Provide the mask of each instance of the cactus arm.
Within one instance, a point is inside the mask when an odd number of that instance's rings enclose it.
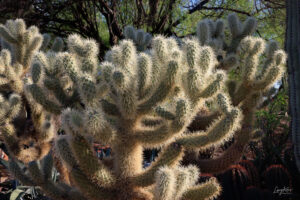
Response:
[[[15,52],[15,56],[16,60],[19,64],[22,64],[26,72],[29,67],[30,67],[31,62],[34,52],[39,49],[42,43],[43,38],[42,37],[38,32],[37,28],[33,26],[26,30],[26,27],[24,21],[20,19],[16,19],[15,21],[11,21],[4,26],[2,24],[0,28],[0,33],[5,40],[10,43],[13,44],[13,51]]]
[[[137,98],[134,92],[130,91],[131,90],[124,89],[124,91],[120,91],[118,97],[119,99],[117,105],[118,106],[123,118],[134,118],[136,114],[136,104]]]
[[[116,134],[116,125],[114,119],[109,119],[109,117],[105,115],[103,115],[102,109],[93,109],[89,108],[84,114],[84,122],[86,127],[86,131],[85,132],[90,136],[94,138],[94,141],[99,142],[103,144],[111,144],[115,138]]]
[[[176,179],[175,175],[172,169],[170,169],[167,167],[163,167],[159,169],[156,174],[156,181],[154,193],[155,195],[155,200],[171,200],[173,195],[176,191],[174,191],[175,187]]]
[[[58,139],[55,144],[56,145],[55,147],[56,153],[66,165],[69,168],[67,169],[71,169],[77,167],[79,167],[78,166],[77,162],[72,153],[71,149],[69,145],[69,143],[66,137],[62,137]]]
[[[21,109],[21,98],[20,96],[15,94],[11,94],[7,103],[8,103],[4,108],[4,109],[1,113],[0,117],[0,121],[5,120],[11,120],[15,118],[18,114]]]
[[[213,97],[219,90],[224,80],[224,75],[223,73],[219,73],[216,77],[216,80],[215,80],[204,89],[203,90],[200,94],[201,99],[202,98],[206,98]]]
[[[196,130],[198,131],[202,130],[206,130],[209,126],[211,124],[220,117],[222,113],[218,111],[213,112],[208,114],[203,113],[205,114],[198,113],[196,117],[194,119],[190,125],[189,123],[188,130],[191,132],[195,132]]]
[[[86,104],[88,104],[94,102],[95,99],[98,91],[96,91],[96,86],[94,82],[89,75],[86,74],[80,78],[80,87],[79,85],[80,90],[79,93],[82,101]]]
[[[209,42],[211,35],[211,31],[207,23],[207,20],[202,20],[204,21],[200,21],[197,25],[197,27],[196,31],[198,39],[199,39],[200,45],[204,45]]]
[[[61,60],[63,67],[68,74],[71,79],[74,83],[77,83],[79,79],[79,76],[78,71],[76,67],[75,60],[69,53],[65,53],[61,56]]]
[[[26,52],[24,53],[23,60],[22,64],[27,68],[30,67],[31,61],[33,57],[34,52],[38,50],[40,47],[42,43],[42,39],[43,40],[41,35],[38,35],[34,37],[31,42],[26,49]]]
[[[155,145],[159,144],[164,141],[165,141],[169,138],[174,134],[166,123],[164,123],[157,128],[150,130],[139,130],[135,131],[134,135],[135,135],[137,140],[142,143],[149,145]]]
[[[56,147],[57,152],[62,159],[67,165],[69,169],[71,177],[74,182],[74,183],[83,193],[85,195],[93,199],[98,199],[100,198],[105,200],[108,199],[112,199],[113,193],[100,187],[96,184],[90,179],[88,178],[84,172],[80,170],[77,160],[75,158],[68,141],[67,138],[63,137],[58,140],[56,144],[57,149]],[[91,187],[86,187],[88,185]],[[90,165],[89,168],[91,167]]]
[[[39,86],[35,84],[30,84],[32,85],[28,85],[27,88],[28,90],[36,101],[44,107],[45,109],[46,110],[55,114],[59,114],[61,113],[61,109],[59,105],[58,105],[54,102],[51,101],[47,99],[45,94],[44,93],[44,92]]]
[[[7,123],[2,125],[1,125],[0,129],[3,136],[4,136],[4,140],[7,146],[9,151],[14,155],[19,155],[21,150],[18,147],[18,143],[19,143],[16,137],[15,136],[16,132],[14,126],[11,124]]]
[[[229,45],[226,50],[227,50],[228,53],[235,53],[241,41],[247,36],[253,34],[256,29],[257,23],[255,19],[251,17],[250,17],[242,24],[240,20],[238,18],[236,14],[230,14],[227,19],[232,37],[231,41]]]
[[[136,30],[134,27],[130,26],[126,26],[124,29],[124,36],[126,39],[130,39],[135,43],[137,50],[142,52],[146,50],[147,46],[150,44],[152,37],[149,33],[147,33],[142,30]]]
[[[174,172],[176,176],[176,182],[175,193],[172,197],[176,200],[183,199],[181,198],[184,192],[185,192],[196,184],[198,180],[198,176],[200,175],[199,169],[196,166],[190,165],[186,167],[183,167],[179,166],[174,169]]]
[[[67,107],[71,105],[74,105],[75,103],[80,101],[79,96],[77,90],[73,91],[73,92],[72,96],[68,96],[65,92],[63,88],[61,86],[58,79],[54,78],[50,79],[51,78],[48,78],[44,80],[44,86],[48,89],[52,91],[56,98],[60,103],[61,104],[65,107]]]
[[[184,169],[182,169],[178,167],[174,170],[176,175],[176,182],[175,191],[176,191],[175,195],[173,195],[176,200],[180,199],[180,198],[185,191],[187,190],[190,183],[190,179],[188,171],[183,168]],[[197,176],[199,174],[194,174],[194,176]]]
[[[102,163],[98,161],[98,159],[94,154],[87,140],[82,136],[77,135],[73,137],[72,136],[71,142],[70,140],[72,150],[81,170],[90,177],[91,181],[92,180],[98,185],[102,187],[108,187],[115,183],[115,178],[111,172],[111,171],[106,168]]]
[[[191,162],[195,164],[200,167],[201,171],[204,173],[218,173],[223,171],[227,169],[233,163],[237,162],[243,154],[243,150],[248,143],[251,138],[252,129],[253,123],[254,118],[255,108],[257,104],[257,100],[261,97],[257,94],[253,94],[253,95],[249,97],[244,101],[241,109],[244,116],[242,121],[241,130],[237,131],[234,138],[235,140],[234,142],[223,154],[216,158],[212,159],[195,160]]]
[[[162,150],[157,159],[151,165],[151,166],[140,174],[137,175],[130,178],[134,185],[141,187],[144,187],[149,186],[155,183],[155,174],[160,167],[165,166],[173,166],[177,164],[181,159],[184,153],[183,148],[179,145],[175,143],[173,143],[162,149]]]
[[[145,96],[146,92],[145,93],[145,88],[147,88],[149,84],[151,75],[150,77],[149,74],[150,74],[151,64],[152,64],[149,56],[146,55],[148,54],[141,54],[138,59],[138,79],[139,77],[138,84],[138,93],[139,99],[140,99]]]
[[[112,200],[116,198],[114,196],[117,194],[113,191],[108,190],[97,186],[98,185],[93,184],[93,182],[85,176],[87,175],[77,168],[73,168],[70,173],[71,173],[72,178],[75,182],[75,185],[82,191],[84,195],[88,197],[88,199],[103,200]]]
[[[274,52],[273,58],[271,61],[273,64],[273,66],[271,66],[265,65],[263,69],[265,70],[262,73],[262,77],[258,77],[261,79],[256,78],[256,79],[251,86],[254,90],[265,90],[269,89],[271,85],[272,85],[281,77],[283,73],[283,69],[282,65],[284,65],[286,61],[286,56],[284,52],[280,50],[278,50]]]
[[[196,167],[192,166],[184,167],[177,167],[173,168],[166,166],[164,166],[159,169],[155,175],[155,179],[156,183],[154,189],[155,199],[167,200],[171,200],[175,199],[176,200],[182,199],[182,195],[188,191],[194,190],[194,186],[197,181],[198,181],[199,171]],[[215,192],[214,196],[217,196],[219,192]]]
[[[177,142],[187,148],[209,148],[212,144],[217,146],[221,144],[225,141],[232,137],[233,134],[239,127],[240,122],[242,118],[241,112],[237,108],[233,108],[229,103],[229,99],[224,95],[220,93],[217,96],[220,111],[222,111],[223,115],[220,119],[215,121],[208,129],[206,132],[193,133],[182,137],[177,139]]]
[[[171,123],[166,123],[164,120],[159,127],[152,130],[147,130],[137,131],[136,130],[135,135],[138,141],[143,143],[145,145],[157,145],[168,140],[170,138],[178,133],[186,124],[186,118],[188,107],[187,103],[185,100],[179,99],[176,104],[176,113],[174,116],[174,121],[173,119]]]
[[[182,195],[182,199],[185,200],[211,200],[218,196],[221,192],[221,186],[220,186],[215,178],[211,178],[211,179],[204,183],[190,188]]]
[[[48,46],[50,42],[51,37],[50,36],[50,35],[46,33],[44,34],[43,35],[43,41],[40,49],[44,51],[45,51]]]
[[[138,113],[142,114],[145,113],[146,113],[154,107],[158,103],[162,101],[167,97],[174,85],[174,81],[176,74],[178,70],[178,63],[175,61],[171,61],[168,65],[167,73],[165,78],[154,92],[149,99],[142,103],[138,106]]]
[[[190,99],[194,106],[199,101],[200,91],[199,86],[197,81],[199,78],[199,73],[194,69],[189,69],[189,71],[184,75],[182,80],[184,88],[186,91],[186,92]]]
[[[5,26],[1,25],[0,26],[0,34],[6,41],[10,43],[15,44],[17,43],[17,41],[10,33]]]
[[[254,88],[252,89],[259,90],[263,90],[265,89],[277,80],[278,80],[278,78],[282,73],[280,68],[276,66],[272,68],[271,68],[267,74],[266,76],[265,74],[264,80],[255,82],[256,83],[253,83],[252,87]]]
[[[217,146],[223,143],[231,138],[234,132],[237,128],[241,117],[239,115],[237,110],[236,109],[231,111],[228,115],[226,115],[222,118],[216,122],[212,124],[211,128],[207,128],[209,129],[205,132],[201,132],[189,134],[188,135],[181,138],[177,139],[177,142],[182,145],[186,148],[202,148],[206,149],[211,147],[212,146]]]
[[[242,129],[236,133],[239,136],[235,137],[235,142],[220,156],[216,158],[212,159],[192,160],[188,163],[193,164],[195,164],[201,169],[202,173],[221,173],[224,171],[234,163],[238,162],[241,157],[243,154],[244,148],[245,146],[251,138],[251,136],[252,128],[246,127],[242,127]]]
[[[51,47],[51,50],[55,52],[59,52],[60,51],[64,48],[64,44],[62,38],[58,37],[56,37]]]
[[[1,83],[2,87],[6,87],[10,90],[12,90],[17,93],[22,93],[23,89],[23,83],[19,76],[19,68],[17,68],[17,64],[16,64],[13,66],[11,66],[11,53],[7,50],[5,49],[1,51],[0,61],[1,65]]]
[[[52,152],[49,152],[48,155],[45,156],[41,163],[41,167],[43,176],[45,180],[50,180],[52,178],[52,174],[53,164],[54,166],[53,161]]]
[[[162,107],[158,106],[159,107],[156,107],[155,111],[157,115],[167,120],[175,120],[175,118],[176,116],[172,113],[168,111]]]

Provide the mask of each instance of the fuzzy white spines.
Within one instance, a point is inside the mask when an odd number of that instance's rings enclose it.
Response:
[[[7,100],[1,95],[1,99],[0,114],[0,122],[3,123],[3,122],[13,120],[18,115],[21,108],[22,102],[20,95],[13,93],[12,93]]]
[[[209,126],[205,132],[201,131],[186,135],[178,138],[177,142],[187,148],[191,148],[206,149],[212,146],[219,146],[227,141],[232,137],[234,132],[240,128],[240,123],[243,117],[241,112],[238,108],[234,108],[230,103],[228,97],[220,93],[217,96],[217,101],[219,105],[220,110],[223,112],[223,116],[216,120]]]
[[[15,44],[11,47],[16,56],[14,57],[18,63],[23,65],[23,68],[27,69],[29,66],[31,62],[34,52],[40,48],[42,44],[43,38],[39,32],[38,33],[38,28],[34,26],[32,26],[27,29],[26,28],[25,22],[21,19],[17,19],[15,20],[8,20],[6,24],[0,26],[0,34],[3,38],[3,39],[12,44]]]
[[[115,136],[115,131],[109,123],[105,118],[102,110],[100,109],[89,108],[88,110],[87,108],[84,114],[84,120],[86,129],[88,134],[92,136],[95,140],[103,144],[111,144]]]
[[[277,50],[277,44],[271,41],[266,47],[264,40],[257,38],[252,37],[248,36],[242,40],[239,46],[238,51],[241,58],[241,74],[244,79],[244,84],[248,87],[252,88],[256,90],[268,90],[274,83],[282,74],[284,70],[283,65],[286,60],[286,54],[281,50]],[[259,56],[265,51],[267,58],[259,74],[258,70],[259,64]]]
[[[156,174],[156,183],[155,196],[155,200],[171,200],[174,193],[175,186],[176,180],[173,170],[167,167],[163,167],[165,168],[160,168],[158,172]]]
[[[198,179],[199,173],[200,175],[198,168],[194,166],[180,167],[171,168],[166,166],[164,166],[159,169],[156,174],[156,186],[154,192],[155,196],[155,200],[180,200],[182,199],[182,195],[195,185]]]

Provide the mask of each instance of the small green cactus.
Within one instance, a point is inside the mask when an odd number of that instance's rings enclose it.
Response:
[[[247,187],[250,186],[250,177],[247,171],[243,166],[239,165],[233,165],[223,173],[217,176],[220,183],[223,187],[223,191],[220,197],[220,198],[227,199],[237,200],[241,200],[243,199],[243,195],[246,190]]]

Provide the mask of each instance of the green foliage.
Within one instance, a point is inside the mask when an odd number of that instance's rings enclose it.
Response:
[[[256,155],[257,161],[261,163],[257,165],[261,167],[267,166],[278,163],[283,164],[284,162],[282,157],[280,156],[286,147],[287,142],[288,144],[289,130],[289,123],[288,125],[289,117],[287,114],[288,106],[288,97],[285,90],[280,90],[273,98],[271,95],[271,101],[267,108],[260,110],[256,112],[257,120],[256,124],[258,128],[262,131],[256,136],[261,139],[256,142],[251,143],[251,148]],[[263,145],[259,148],[260,143]]]

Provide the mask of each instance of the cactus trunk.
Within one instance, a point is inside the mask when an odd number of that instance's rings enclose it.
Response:
[[[118,176],[123,178],[136,175],[142,171],[142,160],[143,150],[142,146],[133,141],[125,141],[123,142],[117,143],[117,144],[113,146],[113,150],[116,157],[114,165],[115,169],[114,168],[115,172]]]
[[[287,20],[286,39],[286,50],[289,56],[288,63],[289,90],[289,111],[292,119],[290,129],[292,135],[292,139],[294,144],[294,150],[296,163],[299,170],[300,170],[300,109],[300,64],[300,45],[299,47],[300,39],[300,2],[293,0],[287,0],[286,3]]]

